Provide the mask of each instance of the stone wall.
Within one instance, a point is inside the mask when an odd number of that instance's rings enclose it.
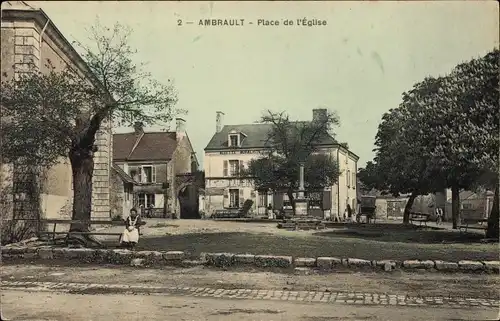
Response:
[[[92,217],[97,218],[110,218],[111,214],[110,199],[110,166],[112,154],[111,152],[112,142],[111,126],[109,122],[107,122],[102,124],[101,129],[98,131],[95,143],[98,149],[94,154],[94,171],[92,181],[93,179],[92,208]]]
[[[178,218],[180,214],[180,205],[178,199],[178,194],[180,186],[177,186],[176,175],[180,174],[191,173],[191,156],[193,151],[189,141],[186,135],[182,133],[178,133],[177,138],[177,146],[172,156],[172,160],[167,165],[167,178],[168,176],[170,185],[168,193],[167,206],[167,213],[176,213]]]
[[[111,217],[115,217],[115,216],[124,214],[124,199],[125,195],[124,188],[124,183],[122,179],[115,170],[111,169],[110,178],[111,183],[110,186],[111,191],[110,198],[110,211]]]
[[[19,77],[21,73],[29,72],[34,68],[47,73],[49,69],[49,64],[57,70],[62,70],[68,66],[76,67],[77,63],[68,55],[75,51],[64,40],[52,38],[57,34],[50,31],[50,24],[44,34],[42,34],[42,27],[33,20],[19,21],[8,21],[4,19],[1,23],[1,69],[3,81]],[[110,183],[110,161],[112,144],[111,127],[107,122],[102,127],[97,136],[96,143],[98,147],[94,160],[95,164],[93,182],[92,217],[108,218],[110,214],[110,197],[109,193]],[[48,170],[43,185],[43,192],[45,216],[49,217],[60,216],[67,216],[68,208],[72,207],[72,199],[71,168],[67,159],[62,159],[60,163]],[[58,202],[50,202],[51,196],[57,196]],[[9,167],[4,165],[2,172]]]

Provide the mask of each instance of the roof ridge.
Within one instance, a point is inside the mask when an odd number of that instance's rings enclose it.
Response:
[[[131,150],[131,151],[127,157],[127,158],[131,158],[129,157],[131,156],[138,145],[140,141],[144,135],[145,134],[143,131],[136,141]]]

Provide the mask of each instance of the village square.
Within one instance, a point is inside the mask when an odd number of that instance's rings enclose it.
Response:
[[[2,320],[427,320],[497,320],[499,315],[499,162],[500,138],[498,20],[487,3],[457,3],[402,6],[382,2],[374,18],[362,3],[299,3],[296,8],[309,28],[286,29],[277,14],[262,18],[264,5],[247,2],[248,16],[235,3],[125,2],[53,2],[7,1],[2,4],[1,33],[1,175],[0,179]],[[331,37],[327,29],[341,24],[345,16],[324,13],[327,8],[367,20],[359,27],[372,37],[383,32],[395,42],[379,42],[353,31]],[[430,28],[410,21],[414,15],[442,17],[452,11],[460,15],[445,23],[438,18],[427,17]],[[234,16],[237,23],[208,28],[188,21],[225,21]],[[444,23],[459,28],[424,38],[423,33]],[[273,28],[267,33],[245,22],[261,20]],[[286,2],[269,6],[276,14],[287,7]],[[474,28],[459,24],[466,19],[477,21]]]

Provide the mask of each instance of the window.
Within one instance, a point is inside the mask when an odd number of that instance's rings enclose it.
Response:
[[[143,183],[155,183],[156,181],[156,167],[154,166],[149,165],[147,166],[142,166],[139,172],[139,181]]]
[[[224,177],[229,176],[236,177],[240,175],[240,172],[243,167],[243,161],[237,160],[224,160],[223,163],[223,175]]]
[[[267,192],[265,191],[261,191],[263,192],[259,192],[259,196],[258,205],[260,207],[266,207],[268,206],[267,201]]]
[[[229,207],[232,208],[239,208],[239,196],[240,192],[239,189],[230,189],[229,192]]]
[[[138,200],[139,206],[142,205],[146,208],[150,207],[150,205],[153,205],[154,208],[155,204],[155,194],[151,194],[140,193],[138,196],[139,202]]]
[[[472,209],[473,207],[471,203],[463,203],[462,205],[462,209]]]
[[[229,146],[232,147],[238,147],[239,145],[239,134],[230,134],[229,137]]]
[[[347,178],[346,176],[347,184],[348,189],[350,187],[351,173],[349,169],[347,172]]]
[[[355,189],[356,189],[356,173],[352,173],[352,188]]]

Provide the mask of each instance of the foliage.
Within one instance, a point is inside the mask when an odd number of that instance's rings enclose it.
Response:
[[[427,78],[415,85],[413,89],[403,94],[403,100],[399,108],[391,110],[383,116],[376,138],[376,156],[373,162],[369,162],[366,168],[360,170],[360,178],[363,184],[369,187],[384,190],[396,195],[402,193],[423,194],[447,187],[451,187],[457,196],[460,188],[475,188],[478,184],[492,188],[498,183],[499,119],[498,68],[498,48],[483,57],[458,65],[449,75],[437,78]],[[459,220],[457,197],[454,197],[454,227]]]
[[[339,173],[338,163],[329,155],[321,153],[320,145],[327,135],[333,136],[332,129],[340,123],[335,113],[324,110],[321,118],[308,122],[291,121],[284,112],[276,113],[269,111],[262,117],[261,121],[272,125],[268,137],[267,144],[270,148],[267,155],[250,161],[244,172],[248,176],[253,178],[255,187],[260,190],[286,191],[293,203],[292,193],[299,187],[299,165],[304,162],[304,177],[306,189],[321,189],[326,186],[330,186],[337,181]]]
[[[254,201],[250,199],[246,199],[244,202],[241,210],[241,214],[243,217],[248,215],[248,214],[251,209],[254,202]]]
[[[129,45],[131,30],[117,23],[111,30],[98,24],[90,29],[90,40],[94,47],[78,43],[89,70],[75,70],[75,66],[68,66],[63,70],[55,70],[47,60],[48,72],[33,70],[24,74],[17,80],[13,79],[2,83],[1,97],[4,117],[2,135],[2,152],[7,159],[13,160],[29,155],[30,163],[45,166],[50,166],[60,161],[61,157],[69,157],[72,166],[74,194],[73,219],[88,220],[90,216],[92,188],[93,156],[97,149],[95,145],[96,137],[99,130],[106,130],[105,123],[115,119],[122,124],[131,124],[135,121],[141,121],[145,124],[160,122],[169,122],[179,111],[174,108],[177,99],[171,84],[163,85],[153,79],[150,73],[144,71],[143,65],[134,63],[135,51]]]
[[[17,164],[16,169],[18,179],[11,186],[7,184],[0,189],[0,233],[2,245],[21,241],[35,235],[38,229],[38,219],[40,215],[40,184],[36,181],[32,181],[37,177],[32,173],[33,167],[27,167]],[[2,176],[2,186],[4,182],[12,182],[13,175],[9,174],[5,171]]]
[[[122,221],[123,219],[121,215],[118,214],[112,217],[112,221]]]

